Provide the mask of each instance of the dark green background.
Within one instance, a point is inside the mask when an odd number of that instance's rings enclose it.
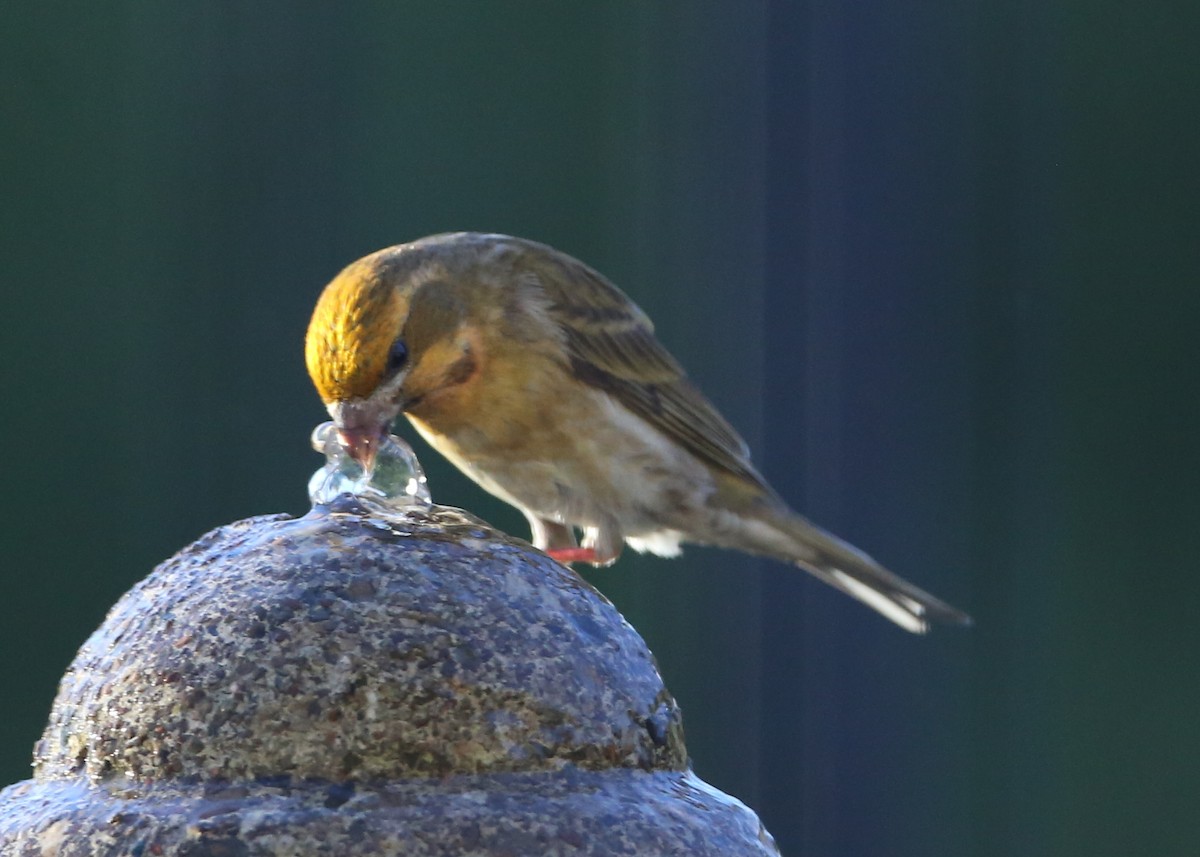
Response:
[[[547,241],[606,271],[656,319],[661,337],[748,438],[765,473],[796,506],[977,617],[976,628],[914,638],[782,566],[699,549],[674,562],[632,556],[591,577],[647,638],[683,707],[697,773],[757,808],[787,855],[1194,855],[1200,845],[1200,676],[1197,672],[1197,336],[1200,266],[1198,18],[1193,5],[1080,2],[610,2],[126,3],[6,3],[0,13],[0,215],[5,474],[0,574],[0,781],[21,780],[62,669],[111,603],[156,563],[212,526],[255,513],[305,510],[304,481],[317,464],[306,434],[324,415],[303,371],[300,343],[318,289],[346,262],[385,245],[449,229],[499,230]],[[524,535],[524,523],[418,444],[436,496]]]

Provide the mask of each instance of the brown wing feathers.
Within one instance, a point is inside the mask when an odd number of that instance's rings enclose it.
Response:
[[[614,396],[624,406],[675,441],[679,442],[705,463],[760,484],[761,478],[749,463],[746,443],[685,376],[684,370],[654,336],[652,322],[619,289],[590,268],[554,252],[557,271],[542,271],[542,283],[551,301],[551,311],[563,330],[573,372],[579,379]]]

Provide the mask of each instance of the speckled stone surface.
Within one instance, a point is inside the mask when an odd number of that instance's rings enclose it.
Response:
[[[600,594],[570,570],[462,512],[435,506],[396,517],[377,516],[348,498],[301,518],[261,517],[219,528],[167,561],[119,601],[67,670],[35,757],[35,778],[0,791],[0,854],[69,857],[88,855],[296,855],[775,854],[775,847],[751,810],[707,786],[688,771],[680,714],[641,638]]]
[[[569,766],[556,773],[477,775],[450,778],[444,782],[377,785],[321,784],[218,784],[127,786],[89,785],[82,781],[18,784],[1,793],[8,801],[19,801],[26,807],[24,828],[15,832],[0,822],[0,852],[7,857],[146,857],[159,854],[192,857],[297,857],[301,855],[440,857],[475,855],[492,857],[625,855],[719,857],[778,854],[770,837],[746,806],[710,788],[689,772],[646,772],[635,769],[586,771]]]

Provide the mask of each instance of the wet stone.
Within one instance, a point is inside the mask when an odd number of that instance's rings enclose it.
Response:
[[[209,855],[776,854],[773,843],[750,809],[697,780],[688,768],[679,709],[664,686],[645,643],[604,597],[571,570],[461,511],[420,503],[386,514],[345,494],[301,517],[262,516],[216,529],[164,563],[122,598],[82,648],[64,677],[34,760],[35,778],[0,791],[0,855]]]

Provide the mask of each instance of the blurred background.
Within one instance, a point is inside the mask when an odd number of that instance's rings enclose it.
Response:
[[[443,230],[497,230],[546,241],[606,272],[656,320],[660,336],[749,441],[762,470],[796,507],[975,617],[977,627],[912,638],[850,600],[776,564],[695,548],[675,562],[627,555],[614,569],[587,573],[647,639],[682,706],[696,772],[756,808],[786,855],[1196,854],[1200,753],[1196,558],[1200,186],[1197,179],[1200,8],[1099,2],[569,2],[121,3],[6,3],[0,16],[0,277],[6,491],[0,535],[0,783],[23,779],[62,670],[111,604],[159,561],[212,527],[250,514],[306,511],[305,480],[319,463],[306,438],[324,414],[302,368],[302,336],[317,292],[345,263],[381,247]],[[435,496],[524,537],[525,522],[418,444]]]

